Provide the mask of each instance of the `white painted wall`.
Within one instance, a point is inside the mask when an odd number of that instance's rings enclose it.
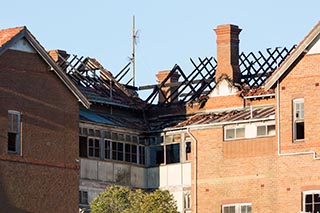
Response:
[[[9,49],[17,50],[25,52],[34,53],[36,53],[35,49],[32,47],[26,39],[22,38],[23,39],[18,40],[15,44],[10,47]]]
[[[191,188],[191,162],[163,165],[158,167],[146,168],[124,163],[100,161],[93,159],[86,159],[82,158],[80,161],[80,190],[87,191],[88,193],[88,197],[89,203],[96,196],[105,189],[106,186],[110,184],[116,184],[138,188],[158,188],[167,190],[171,192],[177,202],[179,212],[183,212],[184,196],[184,188]]]

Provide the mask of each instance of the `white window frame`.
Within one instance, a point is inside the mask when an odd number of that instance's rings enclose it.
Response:
[[[275,125],[275,124],[266,123],[264,124],[258,124],[257,127],[257,137],[260,137],[273,136],[276,134]],[[261,135],[258,135],[258,128],[262,128],[261,127],[263,128],[264,126],[265,130],[265,134]],[[270,130],[272,127],[273,131]]]
[[[246,129],[245,125],[233,125],[229,126],[225,126],[224,131],[224,139],[227,140],[231,140],[244,139],[246,138],[246,134],[245,133]],[[234,137],[230,138],[227,138],[227,131],[231,131],[229,130],[233,130],[234,134]],[[239,130],[242,129],[243,129],[243,136],[238,136],[240,135]]]
[[[255,122],[249,123],[251,122],[238,124],[225,125],[224,128],[224,141],[229,141],[243,139],[248,139],[266,137],[276,136],[275,125],[275,121],[273,120],[268,120],[266,121]],[[258,128],[261,127],[265,127],[266,129],[266,134],[264,135],[258,135]],[[230,138],[227,138],[227,131],[233,130],[234,132],[234,137]],[[237,129],[244,129],[244,135],[242,136],[237,135]],[[269,131],[268,128],[272,129],[273,127],[274,131]]]
[[[20,154],[20,150],[21,140],[20,136],[21,134],[21,113],[18,111],[12,110],[8,110],[8,134],[11,133],[12,133],[16,134],[15,143],[15,150],[9,150],[9,146],[8,149],[8,153],[15,154]],[[15,124],[13,122],[13,116],[17,116],[16,119]],[[13,126],[15,125],[15,127]]]
[[[226,213],[224,210],[225,207],[230,207],[234,206],[235,208],[235,213],[241,213],[241,207],[244,206],[249,206],[251,207],[251,211],[250,213],[252,212],[252,203],[236,203],[232,204],[228,204],[222,205],[222,213]]]
[[[101,148],[100,138],[96,137],[94,137],[88,136],[87,141],[87,154],[88,158],[100,158],[101,156],[101,150],[102,146]],[[95,140],[98,140],[99,142],[98,157],[94,154],[96,154],[96,151]],[[93,146],[91,146],[90,147],[90,142],[88,142],[92,139],[93,141]],[[90,151],[91,147],[92,147],[93,151],[93,155],[90,155]]]
[[[319,194],[320,196],[320,190],[307,190],[309,191],[305,191],[301,194],[303,195],[303,200],[302,198],[303,202],[303,206],[302,204],[303,210],[302,208],[303,212],[306,212],[306,195]],[[314,205],[314,202],[312,202],[312,205]],[[320,202],[317,202],[317,204],[320,204]]]
[[[298,138],[297,135],[297,126],[296,128],[297,123],[303,123],[303,127],[304,125],[304,100],[303,98],[293,99],[293,141],[303,141],[305,138],[305,132],[303,129],[303,138]],[[303,107],[301,110],[301,106]]]

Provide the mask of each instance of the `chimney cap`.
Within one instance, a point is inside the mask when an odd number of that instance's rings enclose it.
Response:
[[[218,34],[224,34],[232,32],[230,33],[234,34],[238,34],[243,30],[239,28],[239,26],[232,24],[225,24],[221,25],[218,25],[216,29],[213,30]]]

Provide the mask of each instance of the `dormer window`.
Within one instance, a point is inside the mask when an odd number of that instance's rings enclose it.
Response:
[[[297,99],[293,100],[293,140],[296,141],[303,140],[305,136],[304,131],[304,99]]]

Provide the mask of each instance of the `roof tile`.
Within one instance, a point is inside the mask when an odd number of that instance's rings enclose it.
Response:
[[[9,41],[16,35],[24,29],[26,28],[24,27],[18,27],[14,28],[11,28],[0,30],[0,47],[1,47]]]

